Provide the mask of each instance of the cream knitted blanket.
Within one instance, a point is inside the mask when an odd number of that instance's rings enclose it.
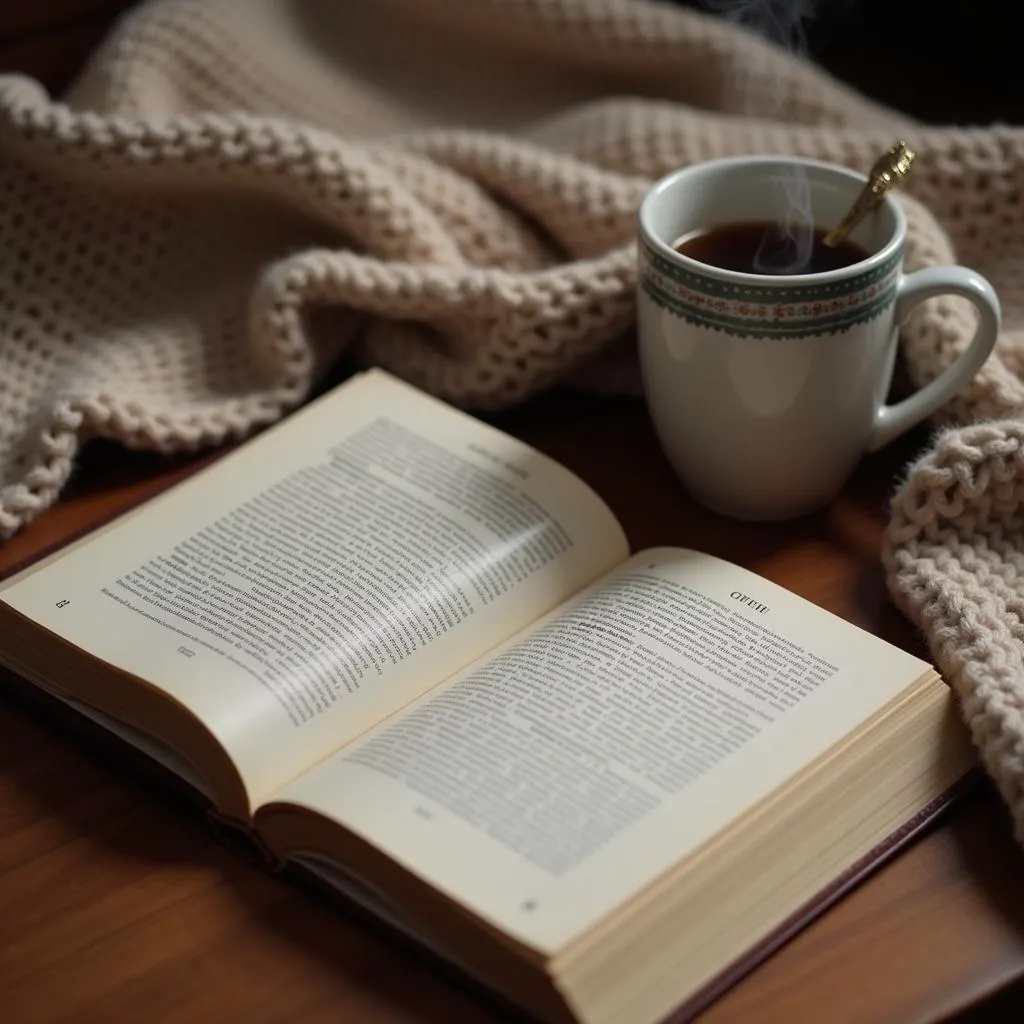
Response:
[[[865,169],[899,131],[920,155],[907,198],[910,267],[960,260],[988,275],[1005,303],[1005,329],[995,357],[948,413],[949,427],[897,492],[883,556],[895,601],[926,631],[936,661],[959,693],[966,721],[1024,839],[1024,205],[1024,129],[927,129],[868,102],[811,67],[726,24],[650,0],[154,0],[123,21],[61,103],[23,76],[0,76],[0,536],[9,535],[57,498],[82,441],[97,435],[160,451],[215,444],[275,419],[302,399],[318,371],[345,346],[448,400],[479,409],[514,403],[561,380],[624,390],[638,385],[627,337],[632,318],[634,209],[651,178],[694,160],[747,152],[805,154]],[[932,378],[965,346],[972,317],[957,300],[934,300],[905,330],[905,352],[917,383]]]

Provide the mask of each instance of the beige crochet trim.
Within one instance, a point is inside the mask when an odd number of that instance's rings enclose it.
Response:
[[[986,767],[1013,813],[1017,838],[1024,843],[1024,584],[1024,508],[1024,420],[980,424],[943,433],[933,450],[919,461],[895,498],[883,556],[894,600],[926,632],[934,656],[957,693],[963,714]]]

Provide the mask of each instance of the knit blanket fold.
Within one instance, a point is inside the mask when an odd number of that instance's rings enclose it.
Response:
[[[325,366],[345,349],[467,409],[499,409],[561,382],[608,391],[638,390],[632,342],[635,210],[652,179],[694,161],[744,153],[805,155],[867,170],[879,152],[903,135],[919,156],[901,200],[908,217],[907,269],[960,261],[990,278],[1004,306],[1004,328],[995,353],[972,384],[938,417],[942,430],[896,491],[882,556],[892,597],[927,636],[935,662],[959,695],[965,720],[1024,840],[1024,250],[1024,129],[928,127],[869,101],[818,69],[731,24],[652,0],[209,0],[148,0],[123,18],[64,97],[52,97],[27,76],[0,74],[0,537],[10,536],[59,497],[83,441],[98,436],[165,452],[217,444],[277,419],[303,399]],[[933,379],[968,345],[974,314],[963,300],[945,296],[920,305],[902,329],[903,354],[915,385]]]

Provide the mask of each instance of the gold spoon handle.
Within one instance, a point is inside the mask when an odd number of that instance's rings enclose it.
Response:
[[[868,180],[852,205],[838,225],[829,231],[822,240],[825,246],[836,247],[865,216],[879,205],[887,192],[907,177],[916,156],[904,140],[900,140],[877,161],[869,173]]]
[[[873,210],[881,203],[884,193],[874,192],[869,185],[864,188],[838,225],[831,229],[822,239],[824,246],[835,247]]]

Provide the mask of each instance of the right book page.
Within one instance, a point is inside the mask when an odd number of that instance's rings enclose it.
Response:
[[[929,665],[739,566],[696,552],[673,548],[644,551],[493,653],[418,701],[290,786],[279,798],[340,822],[485,919],[536,951],[552,955],[833,746],[928,673]]]

